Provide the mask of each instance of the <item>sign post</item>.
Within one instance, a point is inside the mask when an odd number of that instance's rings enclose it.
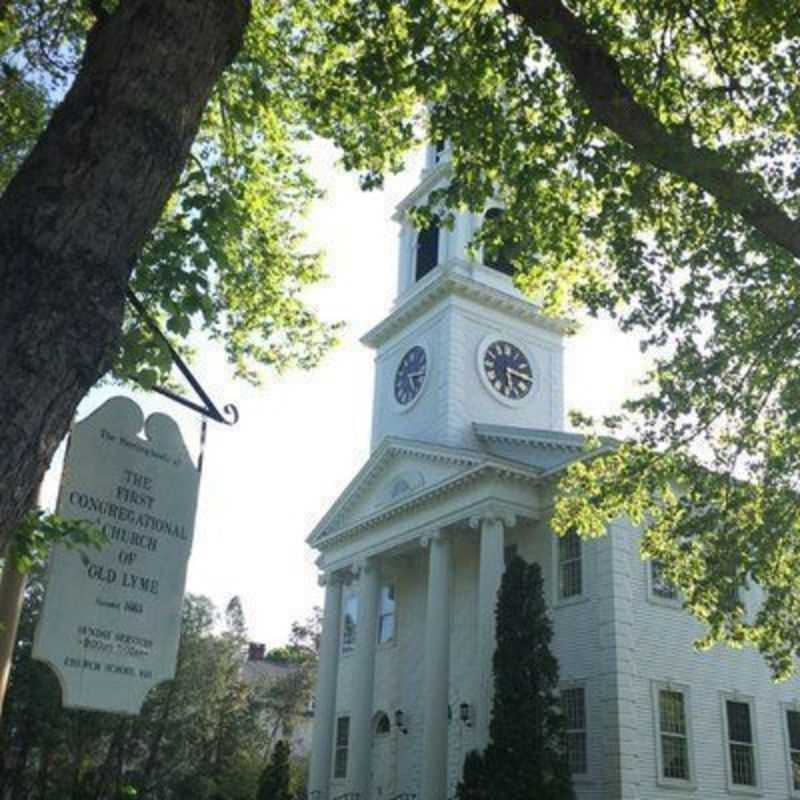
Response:
[[[0,577],[0,719],[2,715],[2,711],[10,676],[13,654],[24,596],[24,589],[26,582],[26,576],[18,572],[8,553]]]
[[[63,518],[84,520],[102,528],[110,542],[100,553],[82,554],[57,545],[51,554],[44,604],[35,637],[33,655],[51,666],[61,681],[63,706],[137,714],[149,689],[174,676],[187,565],[191,549],[200,475],[187,451],[177,424],[165,414],[152,414],[146,421],[140,408],[132,399],[116,396],[74,427],[65,461],[57,511]]]

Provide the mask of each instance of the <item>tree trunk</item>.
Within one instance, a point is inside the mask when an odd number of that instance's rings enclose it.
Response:
[[[613,132],[634,149],[637,159],[690,181],[716,198],[723,207],[733,210],[767,239],[800,259],[800,221],[791,215],[770,195],[762,178],[756,174],[738,170],[731,166],[732,160],[724,148],[714,149],[695,145],[691,133],[679,128],[668,129],[650,109],[640,104],[623,79],[620,63],[605,49],[600,40],[563,0],[510,0],[507,6],[509,11],[520,16],[531,30],[547,42],[564,67],[573,77],[577,88],[595,120]]]
[[[118,721],[113,734],[110,739],[104,760],[97,771],[96,784],[94,788],[94,800],[101,800],[105,797],[115,798],[114,786],[120,784],[119,777],[123,760],[123,749],[128,727],[128,717],[121,717]]]
[[[40,758],[36,784],[38,792],[37,796],[37,800],[47,800],[47,792],[49,776],[49,771],[52,754],[49,747],[46,746],[40,753]]]
[[[139,782],[139,795],[146,797],[152,788],[154,775],[157,765],[162,741],[166,732],[173,704],[177,690],[177,679],[170,681],[162,712],[156,724],[155,730],[151,738],[145,763]],[[178,669],[180,668],[180,658],[179,656]]]
[[[14,770],[12,774],[10,796],[11,800],[23,800],[27,796],[25,774],[27,769],[30,752],[30,735],[25,735],[22,739],[23,743],[21,749],[17,755]]]
[[[76,725],[75,748],[72,754],[70,769],[71,777],[71,788],[69,800],[82,800],[82,771],[84,751],[86,746],[84,732],[85,712],[79,710],[77,713]]]
[[[142,245],[156,223],[183,167],[213,86],[240,47],[249,16],[249,0],[122,0],[114,13],[99,20],[90,33],[80,72],[42,136],[0,199],[0,503],[0,551],[34,500],[35,490],[84,395],[108,369],[118,344],[124,309],[124,290]]]
[[[113,768],[114,772],[114,778],[111,796],[112,800],[118,800],[121,796],[127,752],[133,726],[126,720],[123,736],[117,751],[117,758]]]

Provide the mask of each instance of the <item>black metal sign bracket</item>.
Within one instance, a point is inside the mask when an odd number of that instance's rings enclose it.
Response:
[[[222,413],[203,388],[186,363],[172,345],[129,286],[126,290],[127,299],[137,314],[150,329],[164,344],[168,350],[174,363],[185,378],[202,403],[192,401],[164,387],[153,387],[154,391],[200,414],[204,417],[226,425],[233,425],[237,423],[239,418],[239,412],[235,405],[231,404],[224,405]]]

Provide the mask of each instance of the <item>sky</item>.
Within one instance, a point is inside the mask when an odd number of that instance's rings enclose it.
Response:
[[[306,619],[314,605],[323,602],[312,551],[305,543],[306,537],[368,457],[373,395],[373,353],[359,342],[360,337],[387,314],[396,292],[398,225],[390,220],[397,203],[416,185],[422,164],[420,152],[411,157],[403,174],[389,178],[383,191],[361,192],[354,177],[337,166],[334,148],[318,141],[311,148],[313,174],[326,193],[307,221],[309,245],[324,252],[329,279],[307,295],[325,319],[345,321],[340,345],[315,369],[268,376],[259,388],[234,380],[218,347],[203,346],[192,369],[217,405],[236,404],[241,420],[231,428],[210,422],[186,591],[208,595],[221,609],[235,594],[241,598],[251,638],[271,647],[286,643],[292,621]],[[609,322],[585,321],[579,334],[567,342],[565,362],[566,407],[594,414],[612,413],[633,393],[645,367],[635,339],[621,335]],[[122,393],[132,396],[147,414],[158,411],[172,415],[179,423],[191,452],[198,452],[200,417],[157,395],[114,388],[95,389],[78,408],[81,419],[111,396]],[[60,450],[44,483],[44,504],[54,506],[63,456]]]

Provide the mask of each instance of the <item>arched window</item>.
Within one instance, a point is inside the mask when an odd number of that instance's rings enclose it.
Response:
[[[416,263],[415,278],[418,282],[438,265],[439,233],[439,229],[438,220],[434,219],[433,223],[428,227],[420,231],[417,238],[416,251]]]
[[[485,264],[489,267],[509,276],[514,276],[514,268],[511,262],[511,247],[506,244],[502,244],[492,252],[487,252],[485,256]],[[488,210],[485,214],[485,220],[492,220],[501,218],[504,212],[501,208],[493,207]]]
[[[391,731],[391,725],[389,717],[385,712],[380,711],[375,714],[373,725],[373,729],[376,736],[388,735]]]

